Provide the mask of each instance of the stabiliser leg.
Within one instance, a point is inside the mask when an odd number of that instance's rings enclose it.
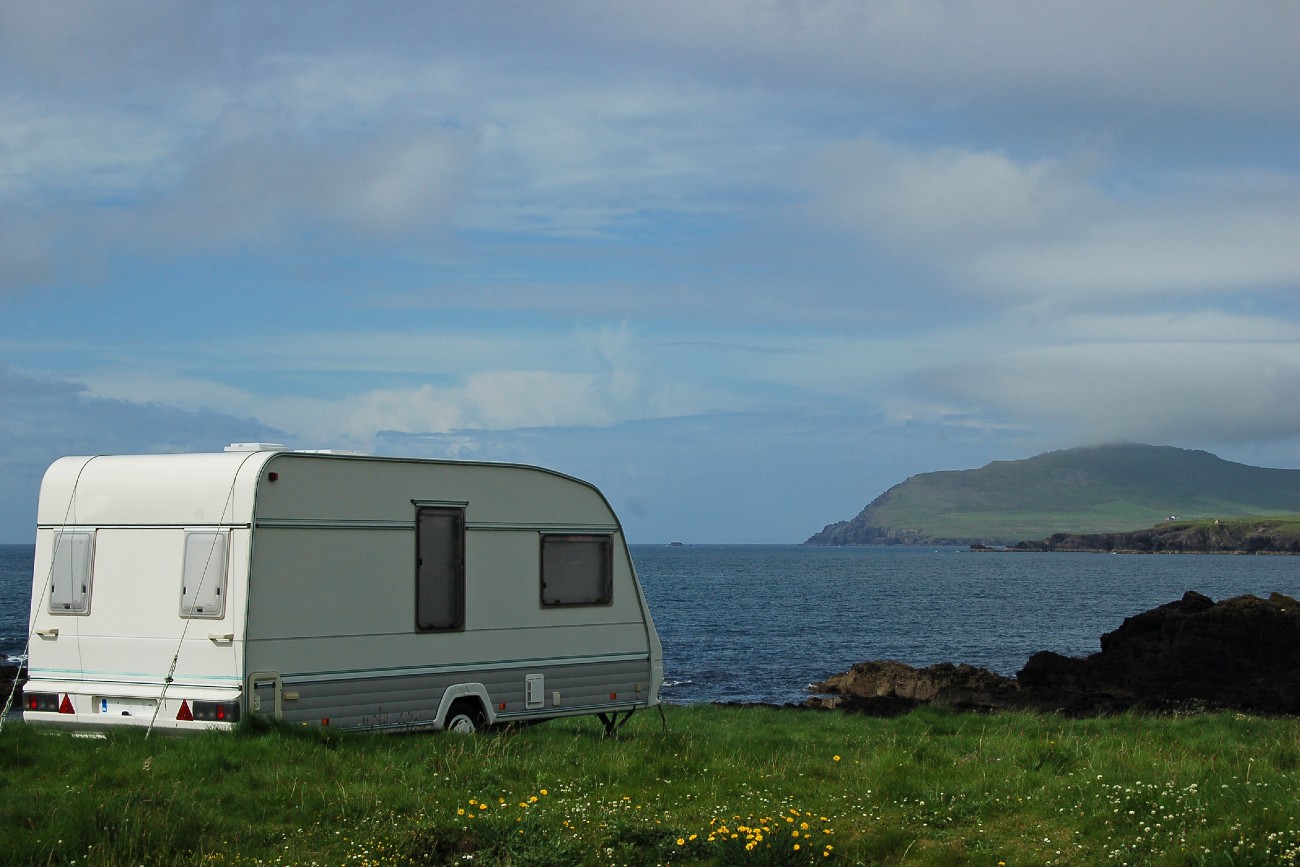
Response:
[[[604,737],[612,737],[632,716],[635,712],[635,708],[625,712],[620,720],[620,714],[616,712],[609,714],[603,712],[597,715],[605,727]]]

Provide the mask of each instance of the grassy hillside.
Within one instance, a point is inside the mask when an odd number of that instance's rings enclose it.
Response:
[[[1027,460],[995,462],[976,470],[934,472],[915,476],[894,487],[871,503],[855,519],[831,525],[807,541],[811,544],[850,544],[913,543],[939,540],[1001,542],[1041,539],[1058,532],[1081,533],[1115,532],[1149,527],[1172,516],[1195,518],[1294,514],[1300,512],[1300,470],[1265,469],[1226,461],[1206,452],[1144,445],[1115,445],[1072,449],[1044,454]]]
[[[604,739],[594,719],[566,720],[479,736],[331,736],[294,732],[145,739],[135,731],[96,741],[44,734],[10,723],[0,734],[0,852],[5,863],[104,865],[166,864],[551,865],[842,864],[905,865],[1291,864],[1300,852],[1300,732],[1295,721],[1228,713],[1175,717],[1122,716],[1080,720],[1020,714],[962,715],[927,709],[889,720],[826,711],[669,706],[665,731],[655,713],[636,717],[616,739]]]

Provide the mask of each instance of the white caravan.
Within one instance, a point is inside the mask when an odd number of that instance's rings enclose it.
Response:
[[[229,727],[249,713],[330,728],[385,730],[435,729],[472,730],[486,724],[598,713],[611,731],[637,709],[657,705],[662,676],[661,647],[618,521],[596,487],[556,472],[519,465],[373,457],[236,443],[221,453],[60,458],[47,470],[40,492],[24,720],[84,730],[131,724],[178,731]]]

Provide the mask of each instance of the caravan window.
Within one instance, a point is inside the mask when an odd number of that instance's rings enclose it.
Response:
[[[224,532],[202,531],[191,531],[185,533],[180,610],[181,617],[221,618],[224,614],[224,601],[226,590],[227,562],[227,543],[228,535]]]
[[[463,509],[443,507],[420,507],[417,512],[417,535],[416,626],[421,631],[462,629],[464,625],[464,596],[465,574],[464,552],[465,522]]]
[[[59,532],[54,535],[54,550],[50,578],[50,590],[49,609],[51,613],[64,614],[88,614],[93,568],[93,531],[76,531],[72,532]]]
[[[610,536],[544,534],[541,538],[541,599],[544,606],[607,604],[612,601],[612,540]]]

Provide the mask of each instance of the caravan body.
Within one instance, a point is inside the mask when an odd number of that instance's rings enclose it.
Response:
[[[253,712],[303,724],[362,729],[470,728],[485,723],[584,714],[614,715],[656,704],[663,673],[660,645],[617,519],[601,493],[589,484],[551,471],[518,465],[367,457],[236,444],[221,454],[67,457],[52,464],[41,484],[24,718],[29,722],[78,728],[144,724],[176,730],[224,727]]]

